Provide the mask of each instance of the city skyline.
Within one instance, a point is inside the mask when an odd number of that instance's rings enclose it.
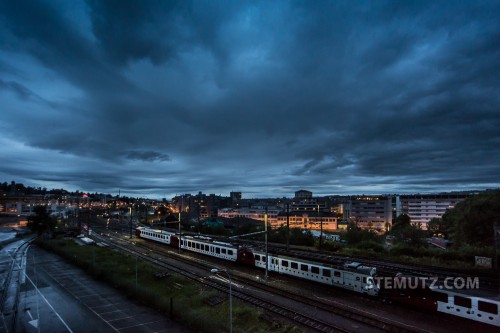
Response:
[[[135,197],[168,198],[178,194],[203,192],[226,195],[231,191],[241,191],[246,198],[291,196],[296,190],[307,189],[319,196],[339,194],[432,193],[500,188],[500,21],[500,3],[493,1],[451,3],[419,2],[293,2],[103,1],[6,1],[1,3],[0,96],[2,103],[0,115],[0,179],[33,186],[126,195]]]

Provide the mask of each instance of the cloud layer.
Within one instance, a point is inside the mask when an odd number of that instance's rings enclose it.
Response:
[[[36,185],[113,193],[118,191],[138,196],[169,196],[173,194],[200,191],[225,194],[232,190],[241,190],[248,196],[288,196],[301,187],[319,194],[421,192],[499,187],[500,163],[500,3],[493,1],[450,3],[362,2],[174,1],[8,1],[0,3],[0,108],[0,178]]]

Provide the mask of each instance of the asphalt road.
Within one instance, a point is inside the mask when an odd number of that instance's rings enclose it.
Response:
[[[94,280],[88,276],[80,269],[67,263],[58,256],[31,245],[26,262],[26,280],[21,290],[16,332],[72,332],[76,333],[93,332],[191,332],[150,308],[138,304],[128,299],[111,287],[105,284]]]

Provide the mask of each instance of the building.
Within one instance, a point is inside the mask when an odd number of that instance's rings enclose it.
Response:
[[[261,221],[264,221],[266,212],[267,212],[267,217],[268,223],[272,225],[276,224],[277,215],[279,214],[280,210],[274,207],[270,207],[266,208],[261,206],[245,208],[223,208],[218,210],[218,216],[228,218],[236,218],[241,217],[248,218]]]
[[[462,194],[426,194],[404,195],[400,196],[401,208],[401,213],[406,214],[410,217],[412,224],[420,226],[422,229],[426,230],[429,221],[434,218],[441,218],[447,209],[453,208],[458,203],[466,198],[470,195],[461,193]]]
[[[312,197],[313,193],[309,191],[305,190],[300,190],[295,192],[295,197],[293,198],[297,200],[312,199]]]
[[[230,199],[233,201],[238,201],[242,200],[242,192],[230,192]]]
[[[355,223],[359,227],[366,229],[372,229],[381,232],[388,230],[392,224],[393,218],[393,207],[392,196],[361,196],[359,197],[351,197],[346,204],[344,208],[344,219],[348,219],[351,223]]]
[[[323,213],[319,214],[315,213],[312,214],[303,212],[291,212],[289,216],[289,228],[299,228],[304,229],[315,230],[332,231],[337,230],[337,217],[335,214],[327,213]],[[275,223],[270,224],[272,228],[286,227],[287,223],[287,214],[282,212],[277,217]]]

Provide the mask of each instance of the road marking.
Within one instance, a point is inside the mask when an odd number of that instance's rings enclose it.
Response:
[[[29,320],[29,324],[33,325],[36,328],[38,328],[38,319],[33,320],[33,318],[30,311],[28,310],[25,311],[28,313],[28,314],[31,320],[30,322]]]
[[[119,332],[120,331],[111,324],[111,323],[106,320],[97,312],[92,308],[82,301],[83,305],[97,316],[112,329],[117,332]],[[77,296],[66,287],[63,285],[55,278],[45,269],[44,270],[47,275],[51,278],[59,285],[64,289],[68,291],[73,297],[79,300],[81,299]],[[77,288],[82,288],[80,287],[74,287]],[[84,284],[80,282],[80,284],[82,284],[83,285]],[[69,332],[73,333],[71,330]],[[110,304],[113,305],[115,304]]]
[[[69,332],[73,333],[73,332],[63,319],[53,307],[50,303],[41,292],[35,284],[30,278],[30,277],[26,275],[26,277],[43,299],[56,315]]]

